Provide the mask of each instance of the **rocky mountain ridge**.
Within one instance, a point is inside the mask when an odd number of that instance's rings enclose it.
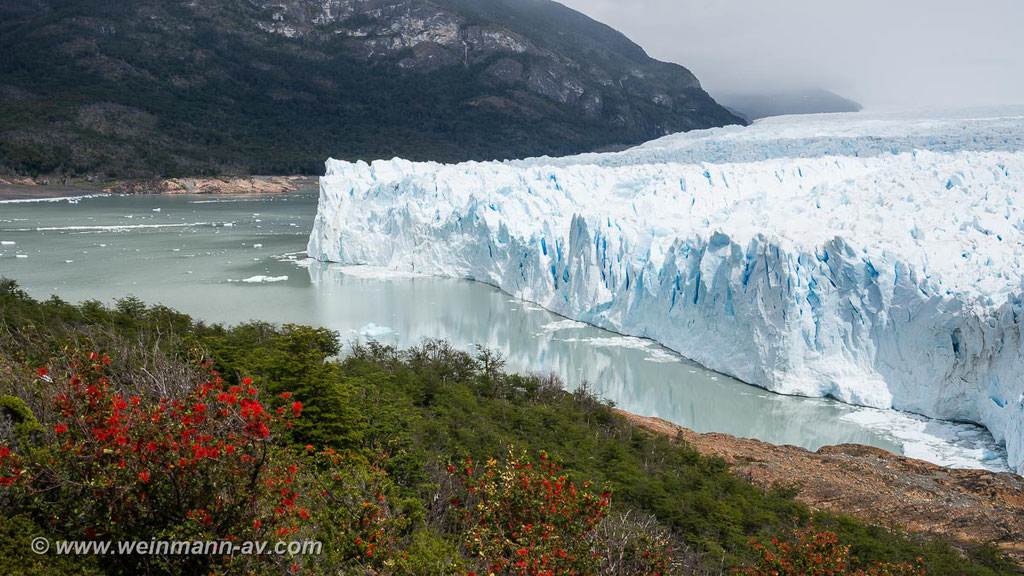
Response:
[[[102,177],[140,177],[243,173],[318,173],[326,156],[353,159],[402,157],[448,161],[563,154],[639,143],[668,133],[743,122],[713,101],[685,67],[652,60],[641,48],[616,31],[550,0],[132,0],[114,5],[96,0],[67,3],[56,0],[0,1],[0,171],[13,174],[96,174]]]

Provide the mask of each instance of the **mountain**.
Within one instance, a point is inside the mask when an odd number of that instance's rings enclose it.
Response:
[[[0,172],[134,177],[245,173],[319,173],[327,156],[352,160],[399,157],[450,161],[564,154],[637,143],[674,132],[743,122],[712,100],[687,68],[651,59],[641,48],[616,31],[550,0],[125,0],[0,0]]]
[[[807,90],[766,94],[744,93],[715,93],[716,100],[736,115],[748,121],[775,116],[801,114],[859,112],[864,108],[856,102],[824,89]]]

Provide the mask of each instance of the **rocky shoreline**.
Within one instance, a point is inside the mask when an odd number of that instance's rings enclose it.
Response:
[[[8,200],[54,199],[65,197],[95,194],[201,194],[224,195],[259,194],[284,194],[317,187],[318,178],[309,176],[241,176],[237,177],[211,177],[129,180],[102,183],[93,181],[35,179],[24,177],[0,177],[0,201]]]
[[[118,194],[205,194],[228,195],[253,194],[282,194],[316,186],[317,178],[306,176],[247,176],[243,177],[213,177],[160,179],[118,182],[106,188],[107,192]]]
[[[897,525],[907,530],[941,536],[962,547],[969,548],[981,542],[993,542],[1005,553],[1014,558],[1024,572],[1024,478],[1015,474],[973,470],[950,469],[867,446],[855,445],[827,446],[815,452],[793,446],[781,446],[720,434],[700,434],[663,420],[617,411],[641,428],[685,442],[703,454],[722,458],[731,464],[736,475],[766,489],[779,485],[799,487],[797,499],[813,509],[853,516],[884,526]]]

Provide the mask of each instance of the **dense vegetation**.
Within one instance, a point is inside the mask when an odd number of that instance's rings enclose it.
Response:
[[[786,487],[766,492],[732,475],[723,461],[702,456],[679,441],[636,428],[587,391],[565,392],[556,379],[506,373],[499,356],[483,349],[472,355],[435,340],[405,351],[372,344],[342,351],[336,335],[323,329],[253,323],[231,328],[204,324],[168,309],[123,299],[112,310],[94,302],[75,306],[56,300],[34,302],[9,281],[1,281],[0,298],[0,566],[16,574],[255,573],[464,574],[719,574],[742,569],[744,574],[1009,574],[1013,571],[987,547],[964,555],[942,542],[868,525],[851,518],[809,513]],[[289,557],[150,556],[35,556],[27,543],[39,534],[54,539],[316,539],[325,543],[322,555]]]
[[[458,1],[429,3],[435,17],[424,13],[423,2],[347,2],[366,12],[331,24],[283,21],[304,32],[293,37],[265,31],[278,23],[276,10],[303,15],[323,8],[321,2],[176,2],[141,0],[111,3],[104,0],[0,0],[0,173],[110,177],[191,176],[228,173],[265,174],[318,174],[326,158],[369,159],[400,157],[441,161],[505,158],[586,151],[609,145],[634,144],[674,131],[740,122],[705,94],[687,70],[655,61],[623,36],[553,2]],[[428,62],[421,67],[413,49],[397,49],[368,59],[392,41],[379,35],[432,16],[442,23],[449,17],[462,18],[464,26],[508,27],[548,49],[529,54],[497,49],[449,49],[428,43],[442,65]],[[600,98],[602,104],[585,111],[577,99]],[[494,73],[491,66],[504,61],[504,72]],[[376,20],[377,9],[393,15]]]

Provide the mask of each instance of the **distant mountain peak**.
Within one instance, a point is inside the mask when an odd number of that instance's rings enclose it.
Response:
[[[715,99],[732,112],[748,121],[774,116],[802,114],[858,112],[864,108],[858,103],[822,88],[800,90],[767,92],[716,92]]]

